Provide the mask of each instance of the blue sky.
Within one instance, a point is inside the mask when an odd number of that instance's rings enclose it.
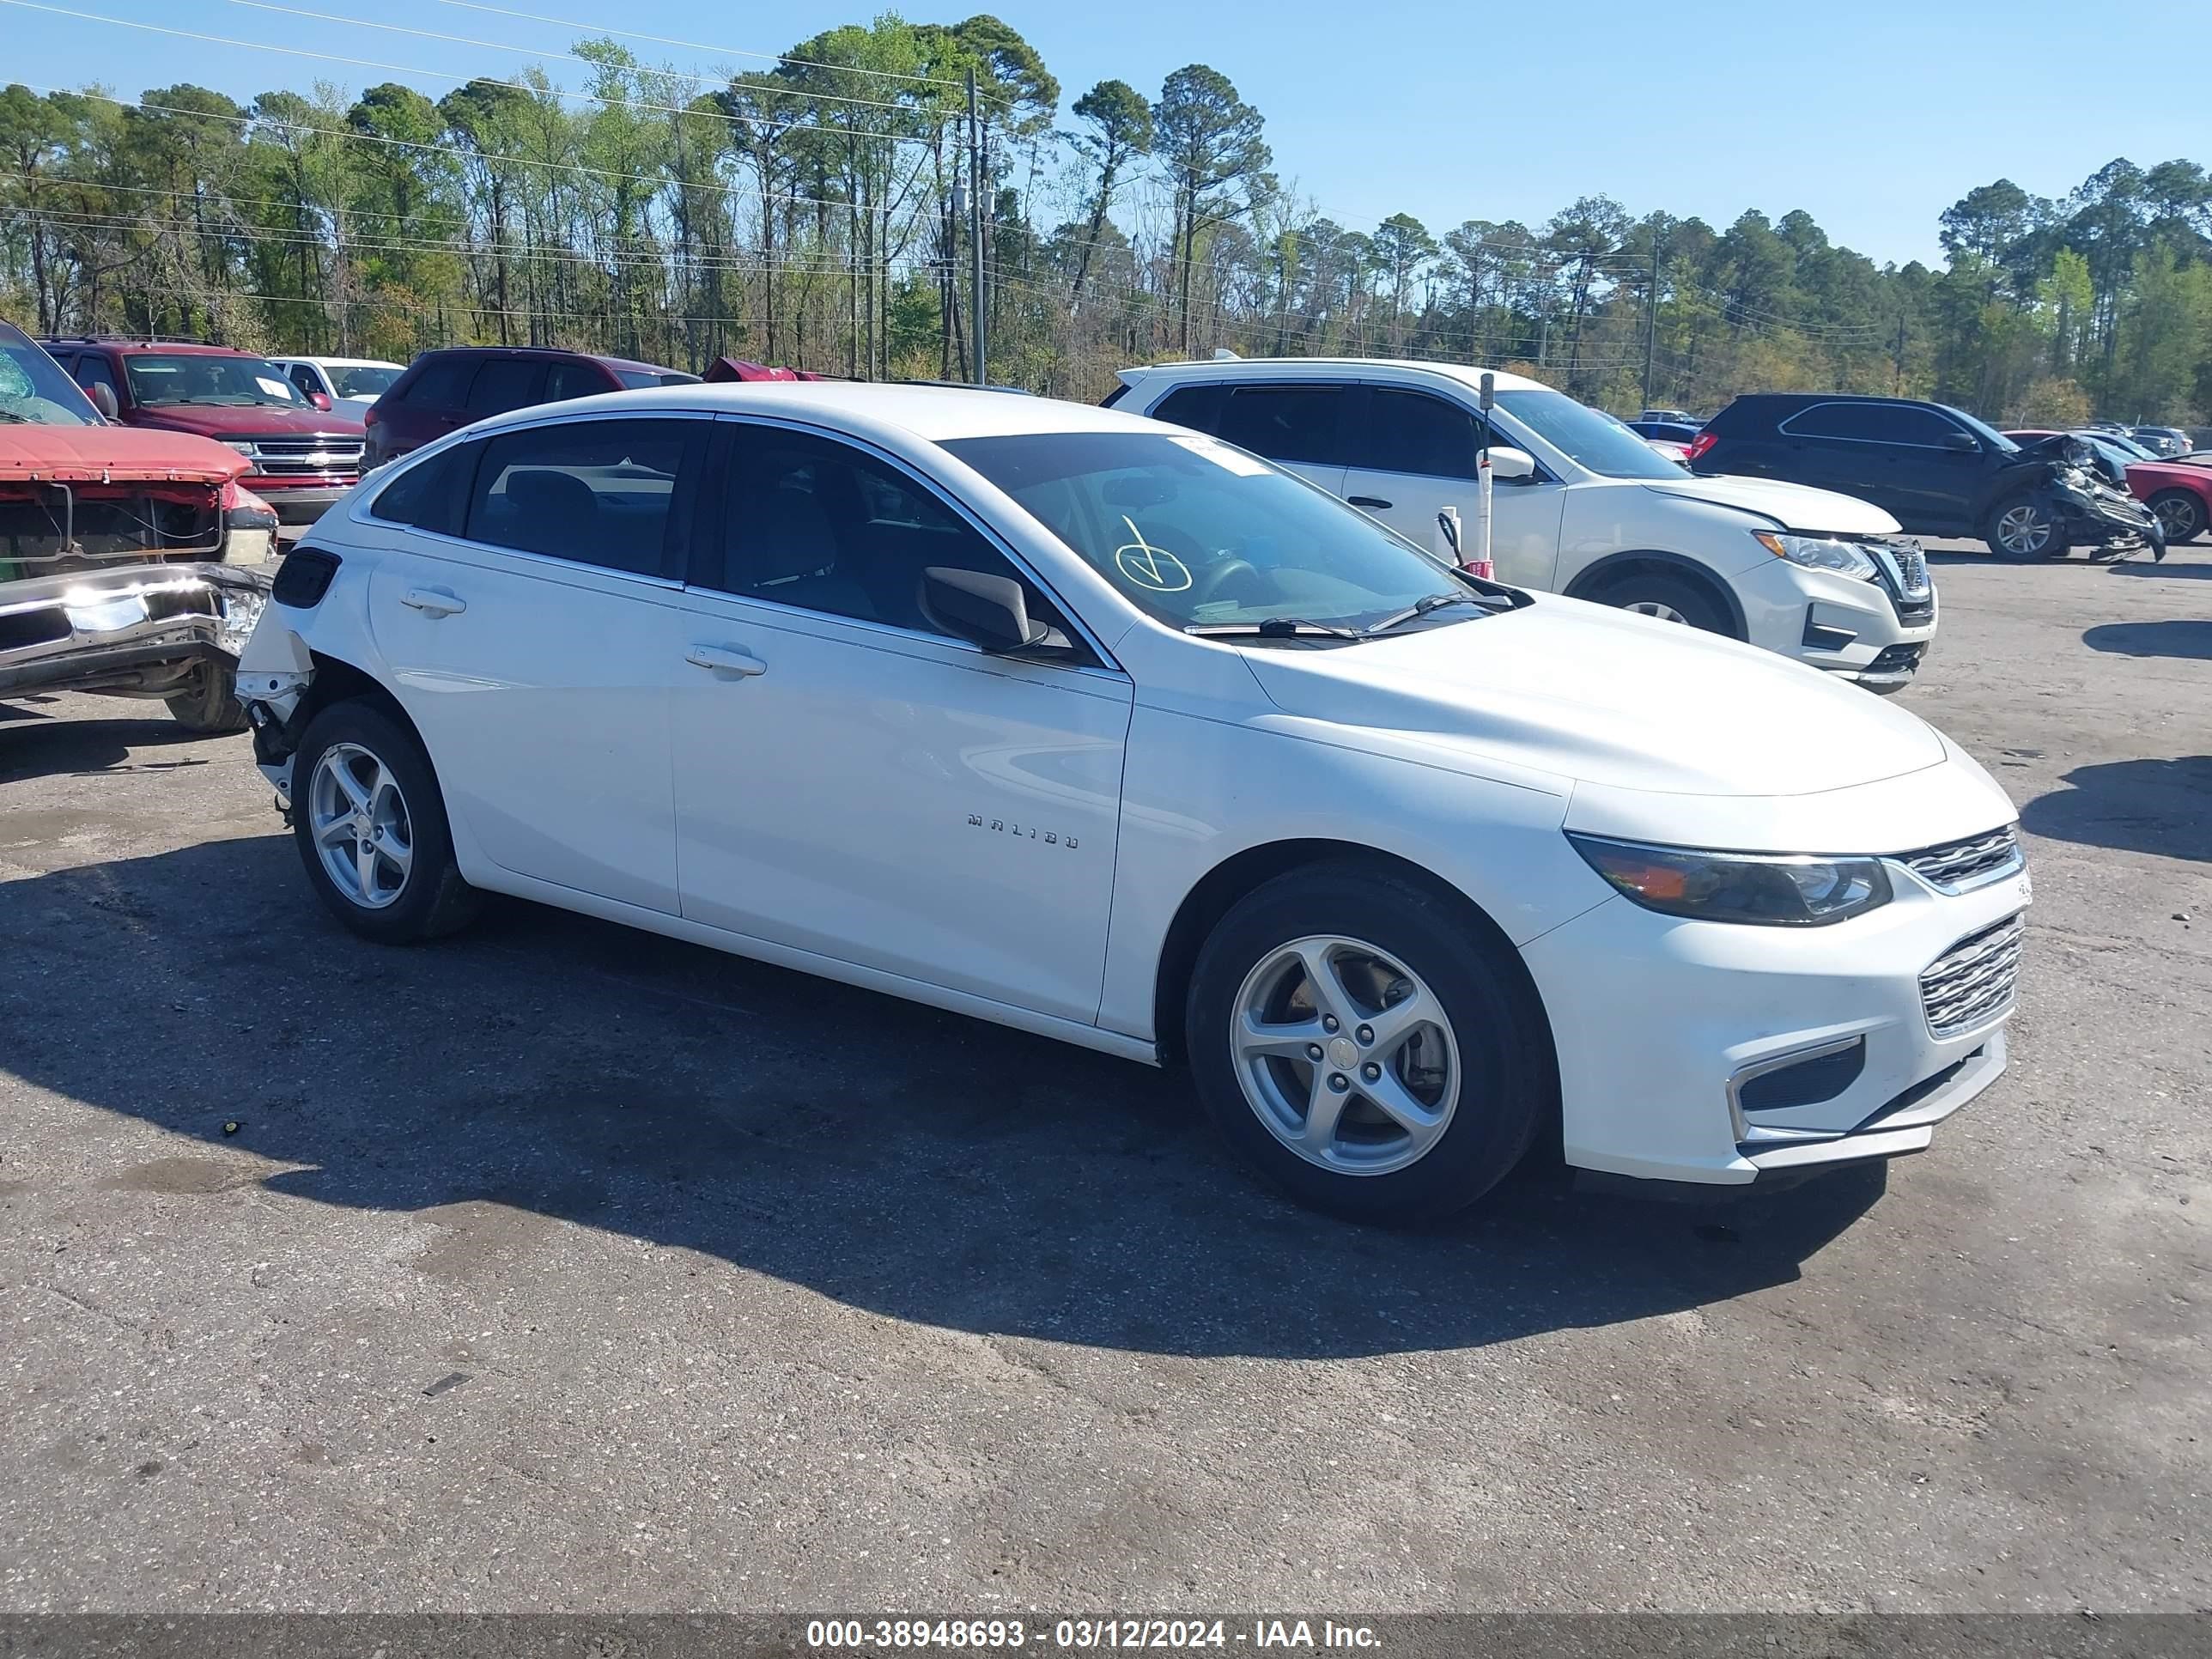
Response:
[[[1538,222],[1581,193],[1606,192],[1638,214],[1658,206],[1724,226],[1745,208],[1808,210],[1835,240],[1881,260],[1936,259],[1936,214],[1975,185],[2008,175],[2035,194],[2059,194],[2116,155],[2145,164],[2180,155],[2212,164],[2212,93],[2195,70],[2180,95],[2161,96],[2156,65],[2201,34],[2185,7],[2025,1],[1997,9],[1926,0],[1856,0],[1821,5],[1707,0],[1493,6],[1455,0],[975,0],[1026,33],[1073,99],[1099,77],[1117,76],[1154,95],[1164,74],[1194,60],[1222,70],[1264,113],[1279,171],[1339,222],[1361,228],[1404,210],[1439,234],[1468,217]],[[125,95],[188,79],[243,99],[274,87],[410,79],[435,97],[453,82],[165,37],[88,20],[94,14],[420,68],[503,74],[577,38],[574,31],[417,0],[295,0],[301,8],[514,45],[506,54],[246,7],[234,0],[65,0],[70,16],[0,5],[0,77],[48,86],[101,82]],[[828,0],[726,4],[681,0],[498,0],[516,10],[772,53],[871,8]],[[714,56],[639,46],[692,71],[713,66]],[[915,6],[909,18],[951,21],[970,8]]]

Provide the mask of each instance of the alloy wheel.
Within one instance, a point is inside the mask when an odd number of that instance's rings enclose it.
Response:
[[[1340,1175],[1380,1175],[1406,1168],[1430,1152],[1448,1130],[1459,1100],[1463,1072],[1448,1015],[1434,993],[1416,975],[1371,944],[1341,936],[1317,935],[1293,940],[1269,953],[1246,977],[1233,1005],[1230,1039],[1244,1098],[1268,1130],[1300,1158]]]
[[[2022,502],[2011,507],[2000,516],[1996,529],[1996,538],[2009,554],[2020,556],[2033,556],[2043,553],[2052,539],[2054,526],[2050,517],[2033,503]]]
[[[406,888],[413,861],[413,826],[405,798],[392,769],[367,748],[350,743],[337,743],[324,750],[317,761],[307,793],[308,826],[324,871],[342,895],[363,908],[381,909],[396,902]]]
[[[1632,612],[1675,623],[1686,624],[1689,619],[1679,611],[1663,602],[1653,600],[1643,600],[1630,603],[1621,608]]]
[[[2203,525],[2203,509],[2190,498],[2178,495],[2164,497],[2153,505],[2169,546],[2186,542],[2200,532]]]

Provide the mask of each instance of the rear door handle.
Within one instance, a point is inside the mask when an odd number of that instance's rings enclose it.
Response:
[[[1390,501],[1367,495],[1354,495],[1346,498],[1349,504],[1364,508],[1383,510],[1392,509],[1394,503]]]
[[[714,672],[742,678],[757,676],[765,673],[767,665],[752,655],[734,647],[706,644],[693,644],[688,652],[686,660],[695,665]]]
[[[467,608],[465,601],[449,592],[439,589],[410,588],[401,595],[401,604],[422,612],[429,617],[437,618],[465,611]]]

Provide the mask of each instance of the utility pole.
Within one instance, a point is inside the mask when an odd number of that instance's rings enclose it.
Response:
[[[1893,362],[1893,396],[1902,397],[1902,381],[1906,342],[1905,313],[1899,312]]]
[[[970,179],[969,199],[969,227],[971,246],[971,322],[975,384],[988,385],[986,364],[985,244],[984,238],[984,183],[975,74],[971,67],[966,76]]]
[[[1646,409],[1653,407],[1655,362],[1656,359],[1656,314],[1660,277],[1661,241],[1655,229],[1652,240],[1652,252],[1647,301],[1646,332],[1642,403]]]

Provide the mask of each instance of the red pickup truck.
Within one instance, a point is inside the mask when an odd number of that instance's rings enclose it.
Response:
[[[203,437],[173,430],[131,429],[108,422],[58,364],[21,331],[0,321],[0,698],[27,692],[71,690],[164,701],[181,724],[205,732],[242,730],[246,718],[234,696],[236,658],[271,590],[276,514],[239,483],[250,465],[238,451]]]
[[[360,421],[321,409],[297,390],[280,367],[247,352],[198,343],[103,337],[48,338],[44,347],[70,373],[104,414],[129,426],[197,434],[224,444],[250,463],[242,484],[272,507],[285,525],[309,525],[359,481],[366,434]]]

